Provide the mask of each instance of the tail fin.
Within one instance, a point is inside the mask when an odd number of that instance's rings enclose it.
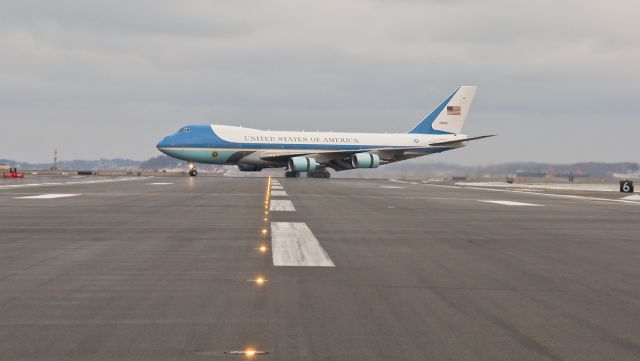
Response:
[[[443,102],[430,114],[414,127],[409,133],[420,134],[457,134],[461,132],[463,126],[477,89],[477,86],[461,86]]]

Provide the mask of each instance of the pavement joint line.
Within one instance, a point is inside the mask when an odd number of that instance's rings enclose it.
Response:
[[[512,201],[498,200],[479,200],[477,201],[482,202],[496,204],[510,206],[532,206],[537,207],[542,205],[530,203]]]
[[[30,196],[15,197],[15,199],[51,199],[66,198],[78,196],[81,194],[55,194],[51,193],[53,194],[45,194]]]
[[[455,189],[459,189],[464,188],[460,186],[442,185],[438,184],[422,183],[424,185],[436,187],[449,188]]]

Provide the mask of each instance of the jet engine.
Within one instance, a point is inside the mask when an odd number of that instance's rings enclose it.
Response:
[[[293,157],[289,159],[288,166],[291,171],[300,172],[312,172],[316,170],[318,164],[316,162],[314,158],[298,157]]]
[[[351,163],[353,168],[377,168],[380,163],[380,159],[378,154],[368,153],[358,153],[351,156]]]

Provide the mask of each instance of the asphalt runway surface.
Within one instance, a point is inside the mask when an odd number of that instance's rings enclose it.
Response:
[[[356,179],[274,179],[269,197],[267,178],[167,177],[159,178],[103,179],[79,178],[71,184],[43,179],[25,181],[33,186],[0,187],[0,360],[234,360],[247,356],[224,353],[252,349],[269,353],[252,357],[257,360],[640,360],[640,203],[557,197],[527,193]]]

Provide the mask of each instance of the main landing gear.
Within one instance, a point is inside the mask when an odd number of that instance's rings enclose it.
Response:
[[[285,177],[288,178],[299,178],[300,176],[300,172],[292,171],[286,171],[285,173]]]
[[[196,165],[192,163],[190,163],[189,166],[189,175],[193,177],[197,176],[198,174],[198,172],[196,168]]]
[[[330,173],[326,169],[322,169],[315,172],[309,172],[307,173],[307,177],[312,178],[330,178]]]

